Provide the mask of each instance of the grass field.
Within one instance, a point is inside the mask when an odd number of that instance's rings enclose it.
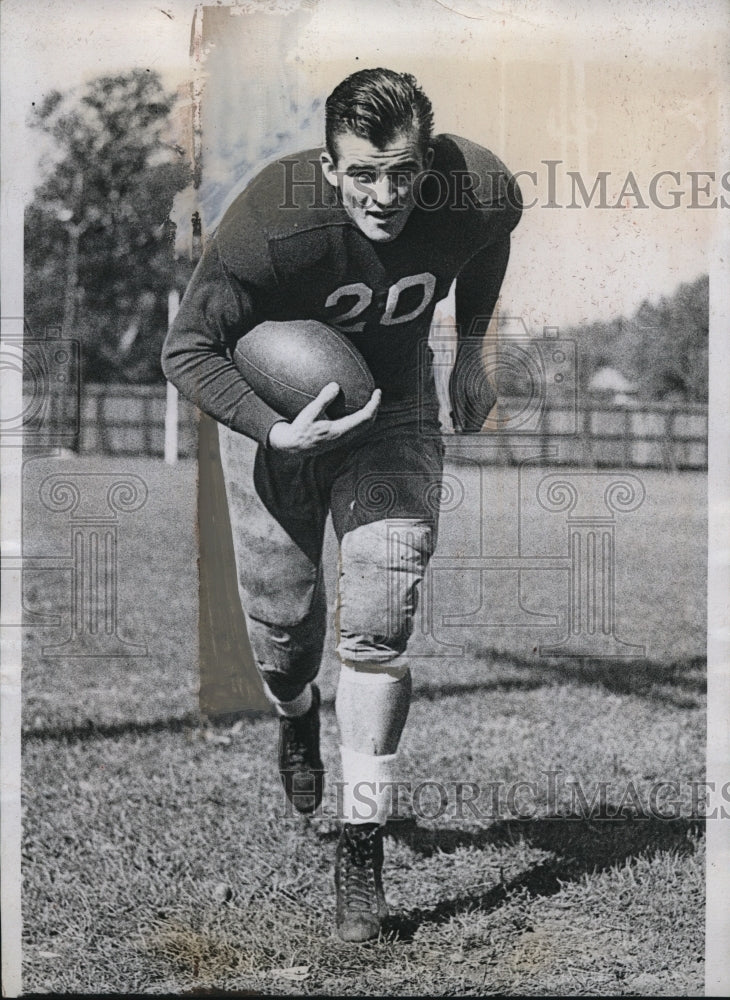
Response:
[[[403,743],[403,778],[414,787],[431,780],[443,785],[446,804],[424,786],[421,797],[402,795],[400,819],[387,830],[385,883],[392,916],[382,941],[360,948],[344,946],[332,934],[337,744],[333,706],[336,665],[329,651],[322,670],[324,755],[330,778],[323,814],[307,820],[287,815],[275,768],[276,721],[267,714],[201,725],[197,713],[197,585],[194,466],[165,467],[161,463],[37,460],[25,466],[24,554],[38,557],[68,553],[69,517],[40,510],[37,486],[50,471],[129,471],[144,478],[150,492],[146,506],[119,519],[119,622],[124,639],[148,644],[146,658],[44,658],[40,649],[68,635],[69,573],[60,569],[26,573],[26,607],[34,613],[61,613],[65,627],[28,625],[24,664],[24,989],[28,992],[115,992],[252,991],[259,994],[392,995],[697,995],[703,991],[704,845],[702,820],[692,817],[692,784],[704,777],[705,477],[641,472],[647,498],[641,508],[617,522],[616,594],[619,636],[646,647],[641,659],[622,661],[549,659],[532,652],[562,632],[532,625],[534,613],[560,612],[564,587],[558,578],[533,571],[520,582],[520,605],[533,618],[509,621],[514,577],[486,574],[503,605],[479,610],[480,580],[444,572],[437,598],[447,614],[470,613],[472,623],[432,633],[464,645],[460,655],[434,656],[426,634],[414,659],[414,700]],[[490,553],[512,555],[517,469],[492,469],[481,518]],[[474,511],[466,505],[444,518],[439,552],[474,551]],[[589,801],[603,782],[606,804],[602,818],[570,792],[579,786]],[[535,544],[560,546],[565,524],[554,519]],[[450,470],[474,496],[473,468]]]

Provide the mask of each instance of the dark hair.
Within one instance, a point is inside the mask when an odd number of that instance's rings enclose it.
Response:
[[[328,97],[325,107],[325,129],[327,152],[337,162],[336,137],[347,132],[368,140],[381,150],[400,133],[417,130],[420,147],[425,150],[431,138],[433,127],[433,112],[431,103],[412,75],[381,68],[359,70],[341,82]]]

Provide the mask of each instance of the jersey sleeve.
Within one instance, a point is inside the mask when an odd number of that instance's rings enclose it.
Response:
[[[459,219],[472,253],[477,253],[486,246],[499,242],[515,228],[520,220],[523,208],[522,196],[516,180],[504,163],[490,150],[460,136],[444,134],[436,138],[435,146],[436,152],[435,169],[451,175],[454,217]]]
[[[458,150],[459,166],[468,182],[463,182],[462,193],[465,200],[468,193],[470,207],[466,228],[469,234],[467,259],[459,271],[456,281],[456,321],[462,336],[483,335],[496,305],[509,258],[511,233],[520,221],[523,205],[520,189],[514,177],[502,161],[489,150],[461,137],[449,136],[447,138]]]
[[[463,167],[475,199],[470,215],[471,225],[470,256],[458,272],[455,287],[455,312],[459,344],[449,383],[449,394],[454,424],[461,431],[480,432],[497,398],[497,388],[493,375],[484,369],[484,351],[483,340],[494,312],[509,261],[511,234],[521,218],[522,198],[517,182],[505,165],[490,151],[464,139],[453,137],[463,158]],[[482,370],[485,377],[475,377],[475,372]]]
[[[217,236],[208,245],[192,276],[163,347],[162,366],[165,376],[188,399],[206,413],[233,430],[265,443],[272,425],[283,418],[255,394],[231,359],[237,340],[264,319],[257,306],[259,275],[253,275],[249,283],[241,275],[234,275],[224,262]]]

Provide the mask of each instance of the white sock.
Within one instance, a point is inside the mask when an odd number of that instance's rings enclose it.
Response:
[[[283,701],[275,697],[266,683],[264,681],[264,690],[267,698],[273,706],[278,715],[288,717],[296,717],[304,715],[308,711],[312,703],[312,689],[309,683],[296,698],[290,701]]]
[[[391,811],[395,765],[398,754],[382,755],[373,755],[360,752],[341,745],[342,776],[344,785],[342,802],[344,823],[372,823],[385,824]]]
[[[340,675],[343,680],[364,685],[378,685],[384,683],[398,683],[409,671],[409,660],[402,656],[385,663],[375,662],[342,660],[342,665],[344,672]]]

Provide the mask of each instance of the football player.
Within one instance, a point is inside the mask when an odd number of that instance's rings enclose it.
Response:
[[[443,448],[428,336],[435,305],[447,295],[454,280],[459,345],[449,387],[454,427],[461,432],[479,432],[496,399],[483,371],[481,341],[493,312],[508,261],[511,232],[521,216],[520,192],[508,169],[489,150],[455,135],[434,135],[431,103],[413,77],[382,68],[355,72],[336,87],[325,104],[325,147],[288,156],[263,169],[229,208],[196,268],[164,347],[163,371],[182,393],[218,421],[241,600],[257,665],[268,696],[280,718],[279,767],[287,794],[299,812],[313,812],[321,802],[323,773],[319,742],[319,692],[316,684],[327,623],[321,559],[326,516],[331,513],[340,553],[336,626],[340,672],[335,702],[344,786],[344,818],[335,861],[336,929],[345,941],[364,941],[377,936],[387,912],[382,883],[383,842],[398,747],[409,710],[411,683],[407,652],[419,586],[436,543]],[[349,338],[367,360],[377,388],[362,411],[331,421],[323,413],[339,391],[332,383],[291,422],[254,394],[231,359],[238,340],[262,321],[293,322],[302,319],[322,320]]]

